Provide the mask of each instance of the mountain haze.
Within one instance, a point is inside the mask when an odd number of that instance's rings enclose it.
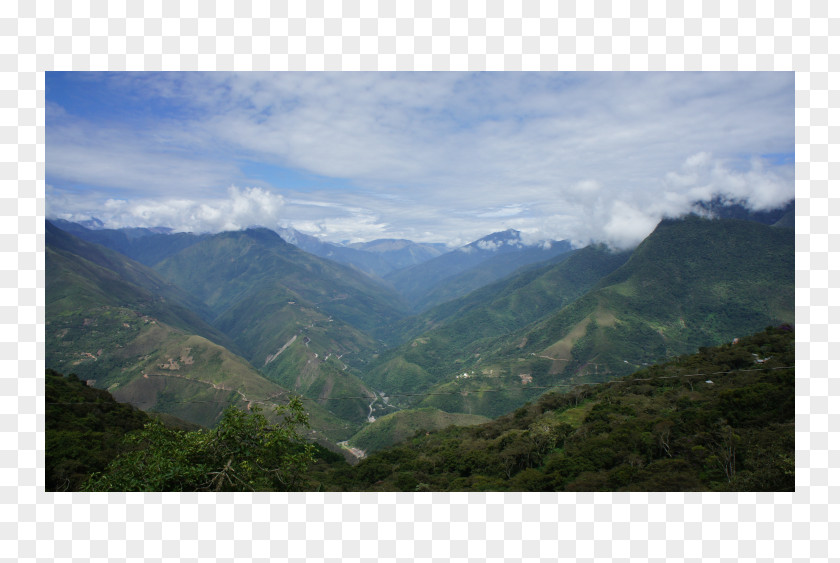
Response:
[[[537,399],[549,389],[610,380],[664,359],[794,320],[793,239],[789,211],[760,215],[761,221],[688,217],[665,220],[635,249],[619,252],[599,244],[573,250],[566,241],[527,246],[515,230],[496,233],[448,253],[429,257],[440,248],[392,239],[335,247],[384,260],[396,268],[400,252],[420,262],[380,277],[356,264],[343,264],[308,252],[269,229],[257,228],[199,236],[139,230],[73,229],[117,246],[127,241],[148,241],[152,248],[144,254],[141,243],[124,245],[127,253],[163,257],[151,269],[116,251],[79,239],[47,222],[47,367],[83,378],[136,405],[211,427],[226,405],[277,404],[293,393],[305,396],[315,439],[337,450],[337,442],[350,439],[345,455],[395,444],[413,432],[501,416]]]
[[[150,267],[169,256],[210,236],[206,234],[176,233],[163,229],[131,228],[118,229],[88,228],[80,224],[62,220],[56,220],[52,223],[59,228],[88,242],[99,244],[121,253],[145,265]]]
[[[355,267],[364,272],[380,277],[397,270],[415,265],[445,253],[445,244],[423,244],[401,239],[380,239],[364,243],[355,243],[344,245],[324,241],[290,228],[282,228],[277,231],[284,240],[314,255]]]
[[[352,268],[316,257],[286,242],[274,232],[266,229],[250,229],[245,231],[218,234],[190,247],[158,264],[157,269],[165,277],[204,301],[215,314],[214,324],[232,337],[245,356],[272,381],[319,402],[334,414],[357,423],[366,419],[373,394],[358,377],[358,371],[380,345],[373,337],[384,324],[401,319],[403,309],[399,297],[389,288]],[[334,396],[357,397],[351,400],[332,400]]]
[[[567,241],[550,241],[533,245],[524,244],[518,231],[511,229],[489,235],[460,248],[414,266],[384,276],[409,303],[416,313],[429,307],[464,295],[470,291],[505,276],[520,267],[551,259],[572,249]]]
[[[265,378],[252,365],[232,351],[238,349],[232,340],[190,310],[187,305],[202,309],[201,305],[178,288],[161,279],[155,272],[112,250],[80,240],[47,222],[46,243],[46,339],[48,368],[76,374],[91,385],[109,390],[115,398],[149,410],[171,414],[204,426],[212,426],[228,405],[279,404],[288,399],[289,391]],[[339,438],[350,427],[311,401],[307,405],[315,425],[332,430],[327,433]],[[313,437],[325,443],[334,442],[315,432]]]
[[[704,346],[718,344],[774,324],[794,322],[793,231],[741,220],[712,220],[689,217],[664,222],[628,257],[592,248],[545,270],[531,270],[480,291],[499,291],[501,284],[517,290],[497,293],[495,305],[466,306],[447,317],[444,306],[435,311],[441,322],[433,329],[417,334],[419,326],[434,326],[434,314],[404,324],[411,341],[384,354],[368,376],[376,387],[394,393],[405,391],[429,394],[417,404],[449,411],[498,416],[539,393],[536,388],[571,382],[601,381],[630,372],[649,363]],[[570,276],[587,271],[579,265],[589,262],[589,290],[549,302],[540,300],[539,283],[550,283],[550,287],[574,287]],[[595,255],[611,259],[594,268]],[[541,311],[542,317],[528,319],[528,311]],[[481,389],[502,389],[492,393],[477,393]],[[518,324],[512,310],[522,315]],[[457,311],[457,300],[451,310]]]

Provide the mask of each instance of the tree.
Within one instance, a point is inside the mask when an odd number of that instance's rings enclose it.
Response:
[[[712,454],[712,459],[721,470],[725,473],[728,483],[732,483],[736,473],[736,446],[740,442],[740,438],[724,420],[720,420],[713,432],[709,434],[707,446]]]
[[[127,445],[132,449],[113,460],[103,472],[93,475],[84,488],[91,491],[254,491],[260,490],[290,491],[303,489],[306,468],[314,462],[316,448],[296,432],[299,426],[308,427],[308,418],[300,398],[292,397],[287,406],[278,406],[275,411],[278,422],[269,422],[258,407],[252,407],[250,414],[230,406],[224,411],[221,421],[213,430],[189,432],[168,429],[158,422],[150,422],[141,430],[127,435]]]

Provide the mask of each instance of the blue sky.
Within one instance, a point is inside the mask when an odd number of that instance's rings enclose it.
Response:
[[[79,220],[96,217],[110,227],[159,226],[198,232],[237,229],[249,226],[290,227],[331,240],[369,240],[386,237],[461,244],[512,227],[535,239],[569,239],[576,242],[603,241],[619,246],[635,245],[664,217],[682,214],[696,201],[722,195],[767,210],[794,197],[794,74],[777,72],[701,73],[74,73],[48,72],[46,76],[46,153],[47,217]]]

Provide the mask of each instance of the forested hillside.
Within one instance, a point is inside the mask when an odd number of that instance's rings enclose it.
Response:
[[[650,367],[609,383],[571,386],[564,392],[554,391],[492,422],[470,427],[454,427],[434,432],[419,431],[403,444],[373,454],[354,467],[336,465],[321,468],[311,476],[326,490],[425,491],[497,490],[502,491],[700,491],[704,490],[787,491],[794,490],[794,332],[788,324],[719,347],[703,348],[699,352]]]
[[[298,431],[308,423],[302,404],[293,400],[280,411],[280,423],[269,423],[258,410],[250,413],[228,409],[216,430],[183,432],[151,423],[127,436],[121,446],[113,440],[138,425],[126,418],[110,419],[93,412],[103,430],[113,436],[96,463],[76,466],[75,484],[81,482],[81,472],[102,469],[104,455],[114,456],[109,465],[82,486],[94,490],[295,490],[350,491],[788,491],[794,490],[794,331],[786,324],[718,347],[707,348],[607,383],[575,386],[545,395],[493,421],[473,426],[452,426],[438,431],[422,429],[400,444],[372,454],[353,467],[321,448],[307,446]],[[50,445],[48,460],[60,458],[66,450]],[[52,419],[72,429],[66,414]],[[48,461],[47,467],[66,467],[66,460]],[[49,400],[59,402],[58,394],[50,391]]]
[[[45,462],[46,468],[45,488],[49,491],[78,491],[91,474],[105,469],[108,463],[125,450],[124,438],[127,433],[140,429],[153,419],[144,412],[128,404],[118,402],[106,391],[89,387],[74,374],[65,377],[60,373],[47,369],[45,376],[46,442]],[[161,419],[168,427],[193,430],[197,426],[163,415]]]

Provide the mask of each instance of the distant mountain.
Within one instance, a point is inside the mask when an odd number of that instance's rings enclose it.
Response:
[[[267,379],[245,360],[231,351],[237,344],[192,312],[192,306],[201,309],[204,305],[157,275],[154,271],[110,249],[83,241],[46,222],[46,368],[69,374],[74,373],[90,384],[108,390],[116,399],[149,411],[172,414],[187,421],[212,427],[225,407],[233,404],[245,408],[250,404],[272,405],[288,401],[289,391]],[[307,404],[314,429],[322,429],[334,439],[344,439],[351,427],[310,400]],[[326,443],[325,436],[317,432],[312,437]]]
[[[558,310],[580,296],[627,260],[631,251],[615,252],[602,245],[592,245],[522,269],[507,277],[484,286],[466,295],[434,307],[422,313],[399,322],[392,331],[396,342],[409,340],[430,331],[446,327],[447,332],[459,340],[464,338],[500,336],[523,327]]]
[[[379,255],[383,258],[390,267],[391,271],[401,269],[419,264],[446,253],[448,250],[445,244],[416,243],[412,241],[403,239],[378,239],[373,241],[362,243],[355,243],[348,245],[348,247]]]
[[[769,225],[773,225],[783,220],[787,221],[786,217],[793,217],[795,206],[794,199],[784,205],[774,209],[762,211],[755,211],[746,207],[746,201],[733,201],[724,199],[719,196],[709,201],[695,203],[694,207],[702,215],[709,215],[714,218],[723,219],[737,219],[751,221]]]
[[[102,245],[117,251],[147,266],[152,266],[169,256],[210,236],[206,234],[176,233],[167,228],[159,227],[151,229],[141,228],[105,229],[104,226],[93,229],[82,224],[61,220],[53,220],[54,225],[86,241]]]
[[[302,233],[294,229],[284,228],[276,231],[285,241],[313,255],[357,268],[361,271],[379,277],[383,276],[394,269],[382,256],[361,250],[323,241],[313,236]]]
[[[462,247],[417,265],[390,274],[385,277],[409,303],[416,312],[450,299],[464,295],[470,291],[506,276],[520,267],[547,260],[572,250],[567,241],[549,241],[530,245],[523,243],[519,231],[509,230],[489,235]]]
[[[548,375],[593,378],[628,373],[644,364],[707,346],[726,342],[739,335],[752,333],[767,326],[794,322],[794,234],[792,230],[738,220],[709,220],[690,216],[679,220],[664,220],[639,246],[625,264],[606,277],[588,293],[553,316],[539,323],[507,344],[508,354],[517,350],[550,360]]]
[[[356,376],[356,372],[380,346],[372,336],[404,315],[399,297],[391,290],[355,269],[312,255],[286,242],[276,233],[267,229],[249,229],[244,231],[219,233],[159,263],[156,268],[166,278],[204,302],[214,313],[214,324],[232,338],[248,360],[273,381],[320,402],[323,406],[344,419],[360,422],[366,419],[371,401],[376,397]],[[337,397],[356,397],[351,400],[333,400]]]
[[[628,257],[614,256],[612,262],[591,262],[596,256],[609,257],[595,248],[587,249],[588,275],[576,285],[568,276],[585,271],[573,266],[581,251],[556,266],[526,272],[451,304],[453,314],[446,314],[446,304],[401,326],[412,340],[382,355],[365,379],[377,389],[391,393],[429,393],[419,404],[444,410],[496,416],[535,396],[529,389],[563,383],[604,380],[628,373],[646,364],[707,345],[719,344],[770,325],[794,322],[793,231],[740,220],[711,220],[690,217],[665,221]],[[580,293],[566,293],[568,300],[556,301],[559,294],[545,289],[556,283],[572,292],[575,285]],[[489,393],[466,393],[489,388],[507,389]],[[430,326],[430,331],[417,334],[417,327]],[[537,312],[546,313],[542,318],[529,317]]]
[[[344,245],[324,241],[290,228],[277,229],[277,231],[283,239],[305,251],[317,256],[355,267],[364,272],[380,277],[396,270],[421,263],[445,252],[445,244],[424,244],[398,239],[381,239],[369,242]]]

